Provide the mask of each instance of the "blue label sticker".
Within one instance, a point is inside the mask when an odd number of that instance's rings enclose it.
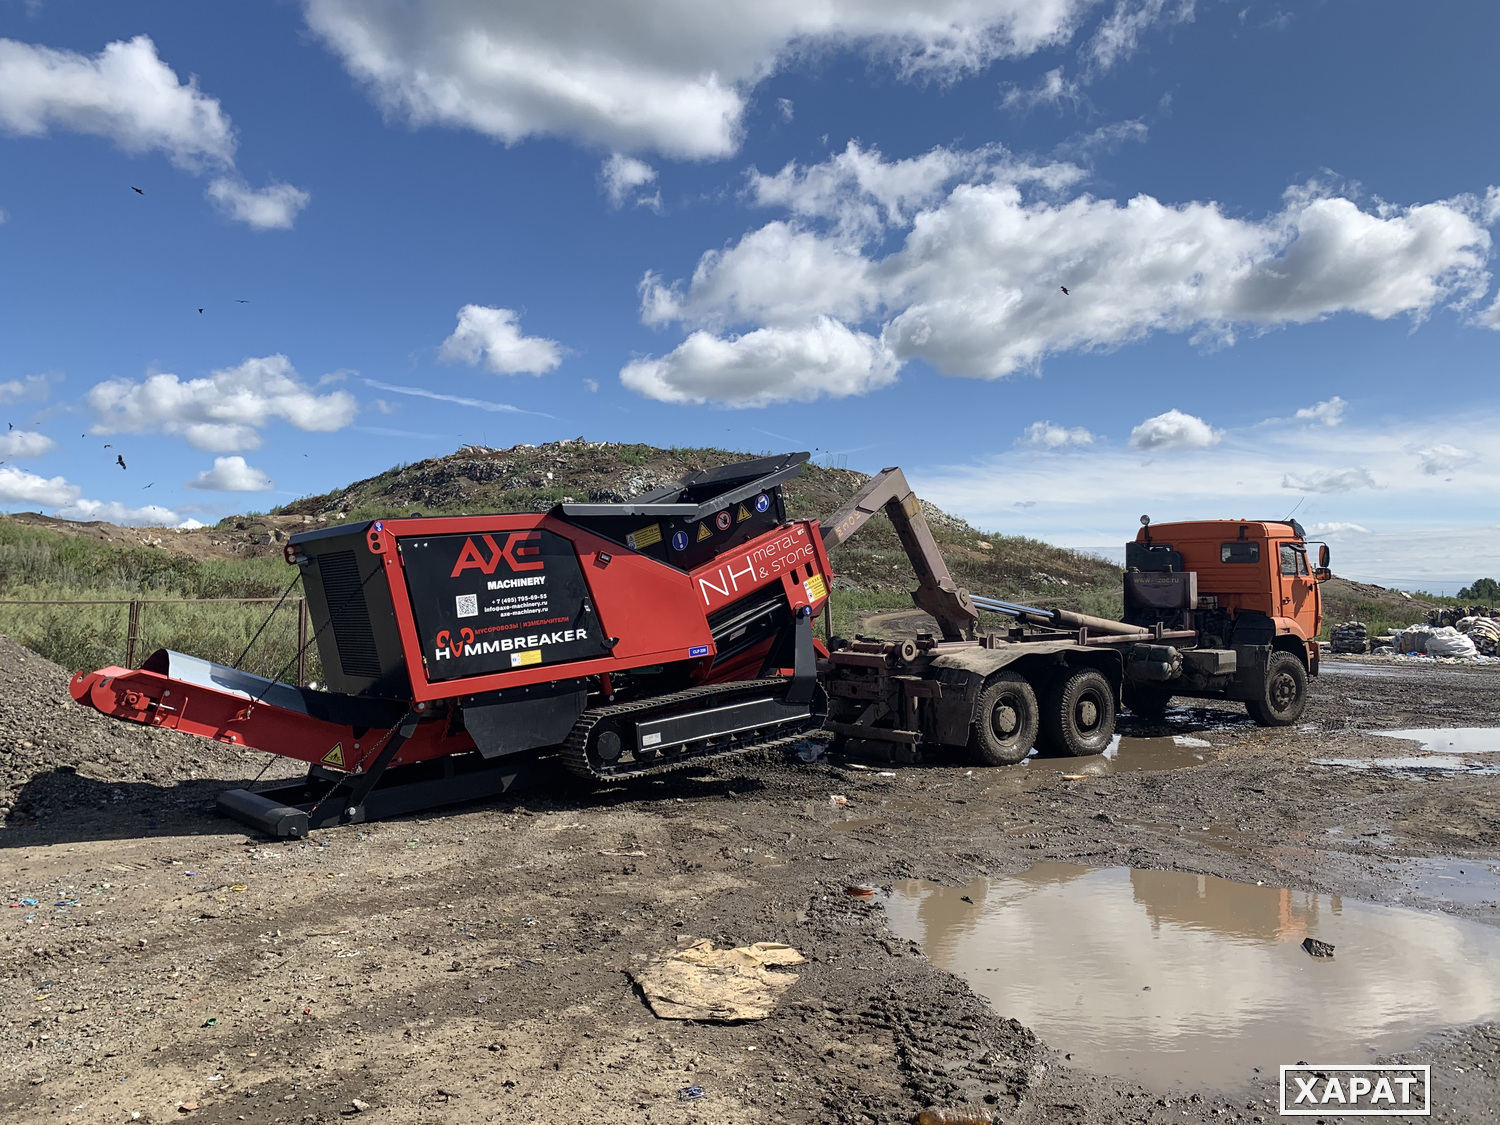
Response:
[[[768,509],[770,505],[770,499],[768,495],[763,493],[756,498],[755,503],[755,508],[758,513],[765,513]]]
[[[680,552],[686,549],[688,545],[688,537],[684,531],[678,531],[673,536],[671,540],[671,545],[674,550]]]
[[[383,530],[383,521],[375,521],[373,528],[374,531],[378,532]]]
[[[697,657],[709,655],[709,646],[704,645],[702,646],[694,646],[689,649],[689,657]]]

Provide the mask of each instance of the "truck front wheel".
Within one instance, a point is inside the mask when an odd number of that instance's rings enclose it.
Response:
[[[1026,679],[1014,672],[1002,671],[992,677],[982,690],[975,704],[970,749],[981,764],[996,766],[1017,764],[1030,755],[1038,733],[1039,711],[1035,693]]]
[[[1108,747],[1114,734],[1116,714],[1114,690],[1106,677],[1095,669],[1079,669],[1055,684],[1048,694],[1042,715],[1041,729],[1044,742],[1054,753],[1076,756],[1098,755]]]
[[[1299,719],[1306,705],[1307,689],[1307,672],[1301,661],[1294,654],[1283,651],[1273,651],[1268,660],[1260,698],[1246,702],[1247,712],[1256,723],[1263,726],[1289,726]]]

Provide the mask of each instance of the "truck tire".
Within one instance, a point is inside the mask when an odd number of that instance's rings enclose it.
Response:
[[[1108,747],[1114,735],[1116,710],[1113,687],[1103,674],[1093,669],[1080,669],[1058,681],[1051,687],[1042,710],[1041,729],[1043,743],[1050,752],[1061,755],[1082,756],[1100,754]]]
[[[1035,693],[1027,680],[1015,672],[1001,671],[990,678],[975,703],[970,749],[979,764],[995,766],[1018,764],[1029,755],[1035,744],[1039,723],[1039,710]]]
[[[1164,689],[1144,686],[1128,686],[1123,689],[1123,702],[1125,707],[1138,718],[1155,722],[1163,719],[1172,699],[1172,694]]]
[[[1296,722],[1302,715],[1307,699],[1307,674],[1301,660],[1294,654],[1283,651],[1273,651],[1269,657],[1259,699],[1246,701],[1246,709],[1251,718],[1260,726],[1286,726]]]

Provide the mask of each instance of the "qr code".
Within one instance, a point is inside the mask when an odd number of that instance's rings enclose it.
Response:
[[[477,595],[473,594],[456,595],[456,615],[461,618],[478,616],[479,612],[477,601]]]

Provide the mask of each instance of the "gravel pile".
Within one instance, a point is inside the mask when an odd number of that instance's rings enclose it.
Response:
[[[120,791],[146,785],[165,786],[184,781],[217,778],[229,780],[253,776],[265,762],[265,755],[225,747],[196,737],[112,719],[73,701],[68,690],[71,673],[0,635],[0,667],[7,668],[7,685],[0,697],[0,823],[32,820],[85,799],[92,806],[115,797],[98,783],[124,783]]]

